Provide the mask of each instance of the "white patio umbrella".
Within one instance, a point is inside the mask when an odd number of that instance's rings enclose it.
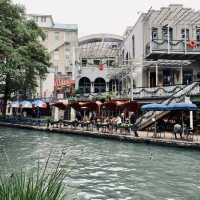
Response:
[[[11,103],[11,107],[14,108],[19,108],[20,106],[20,105],[19,101],[15,101]]]
[[[25,101],[20,102],[21,107],[24,108],[32,108],[32,103],[30,101],[24,100]]]
[[[36,100],[32,102],[32,106],[33,105],[36,107],[43,108],[47,108],[47,105],[44,101],[40,100]]]

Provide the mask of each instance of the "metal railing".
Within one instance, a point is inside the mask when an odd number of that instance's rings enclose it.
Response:
[[[176,52],[180,53],[184,53],[186,52],[190,53],[199,52],[200,54],[200,41],[194,40],[186,40],[188,41],[180,40],[170,40],[168,44],[168,40],[159,39],[155,39],[148,43],[147,42],[146,49],[146,55],[147,55],[155,51],[158,52],[164,52],[168,53],[169,52],[176,53]],[[193,41],[195,45],[194,44],[194,48],[193,48],[189,45],[191,41]]]
[[[181,90],[186,86],[184,85],[176,85],[172,86],[163,86],[148,88],[137,88],[133,89],[133,97],[136,98],[140,98],[157,97],[168,97],[177,92]]]

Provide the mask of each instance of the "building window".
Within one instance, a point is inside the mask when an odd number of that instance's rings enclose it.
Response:
[[[100,64],[100,60],[94,59],[93,61],[94,65],[99,65]]]
[[[152,40],[157,40],[158,38],[158,29],[156,28],[152,28]]]
[[[127,51],[125,61],[127,65],[129,61],[129,53]]]
[[[168,26],[163,26],[162,31],[162,36],[163,40],[168,40]],[[172,41],[173,39],[173,30],[170,26],[169,28],[169,40]]]
[[[199,43],[200,41],[200,27],[197,27],[196,30],[196,39]]]
[[[192,83],[193,81],[193,70],[183,70],[183,83],[184,85],[188,85]]]
[[[46,17],[44,16],[42,17],[41,18],[41,22],[47,23],[46,22]]]
[[[55,49],[54,54],[54,60],[59,60],[59,49]]]
[[[185,29],[182,29],[181,32],[181,39],[185,40]],[[189,40],[189,29],[186,29],[186,40]]]
[[[59,32],[55,32],[55,40],[58,41],[59,41],[59,34],[60,36]]]
[[[135,57],[135,36],[133,34],[132,39],[132,50],[133,52],[132,53],[134,59]]]
[[[87,59],[82,59],[82,66],[86,66],[87,64]]]
[[[117,44],[112,44],[112,48],[115,49],[117,48]]]
[[[108,59],[106,63],[109,68],[111,65],[111,67],[115,65],[115,61],[110,59],[109,60]]]
[[[124,65],[125,56],[125,52],[123,48],[122,55],[122,59]]]
[[[72,72],[67,72],[67,76],[71,77],[72,76]]]
[[[35,22],[38,22],[38,16],[35,16]]]

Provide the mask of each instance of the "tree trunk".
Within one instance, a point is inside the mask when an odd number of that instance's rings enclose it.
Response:
[[[9,86],[10,82],[10,75],[8,74],[6,75],[5,84],[4,92],[3,105],[3,116],[5,117],[6,116],[7,104],[8,101],[10,96]]]

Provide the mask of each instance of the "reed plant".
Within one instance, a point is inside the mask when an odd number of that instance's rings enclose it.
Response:
[[[28,172],[26,171],[21,170],[21,171],[17,173],[13,173],[9,175],[0,175],[0,200],[64,200],[66,195],[65,192],[63,181],[66,176],[66,174],[64,170],[60,168],[60,161],[54,169],[49,170],[49,161],[50,155],[48,159],[46,162],[44,167],[40,169],[39,163],[36,170],[32,170]]]

